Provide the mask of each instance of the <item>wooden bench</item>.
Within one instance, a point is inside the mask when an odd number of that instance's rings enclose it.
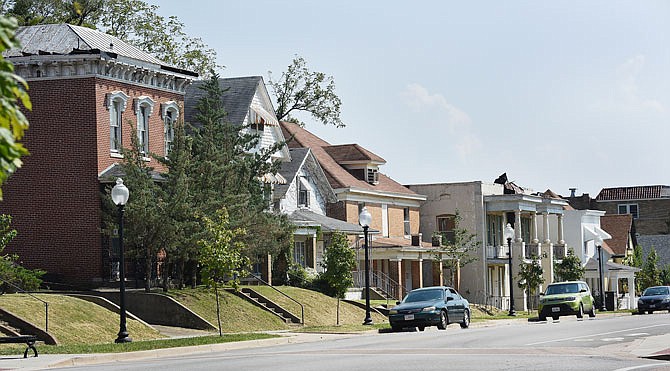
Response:
[[[34,353],[34,357],[38,356],[37,350],[34,345],[37,340],[38,340],[36,336],[32,335],[21,335],[17,336],[12,336],[0,337],[0,343],[24,343],[28,346],[24,352],[24,358],[27,358],[28,350],[32,349]]]

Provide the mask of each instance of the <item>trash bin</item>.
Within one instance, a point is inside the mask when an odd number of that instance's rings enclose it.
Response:
[[[615,309],[615,292],[613,291],[606,291],[605,294],[605,307],[607,311],[614,311]]]

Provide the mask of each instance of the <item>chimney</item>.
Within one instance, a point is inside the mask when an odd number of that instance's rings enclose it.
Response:
[[[572,198],[576,197],[575,190],[576,192],[577,188],[569,188],[570,192],[571,192],[570,197]]]

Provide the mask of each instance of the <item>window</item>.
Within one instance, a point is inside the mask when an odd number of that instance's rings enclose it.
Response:
[[[633,219],[637,219],[639,215],[638,205],[636,204],[619,204],[618,207],[618,214],[632,214],[633,218]]]
[[[264,131],[265,119],[258,113],[255,110],[251,109],[249,111],[249,125],[251,129],[257,131],[258,133],[262,133]]]
[[[137,130],[140,152],[146,155],[149,153],[149,118],[152,114],[154,103],[149,97],[141,97],[135,100],[135,112],[137,116]]]
[[[410,211],[409,207],[405,207],[404,209],[403,207],[404,221],[404,235],[410,235],[411,233],[410,213]]]
[[[368,168],[367,171],[367,182],[371,184],[378,184],[378,169],[370,168]]]
[[[293,254],[293,261],[303,267],[307,266],[306,265],[305,252],[305,242],[303,241],[295,241],[294,245]]]
[[[124,93],[120,91],[117,91],[107,94],[106,105],[110,113],[110,152],[115,153],[119,153],[122,147],[122,114],[125,110],[127,101],[129,97]]]
[[[500,246],[503,244],[502,237],[503,233],[502,230],[503,222],[503,217],[500,215],[487,215],[487,242],[489,246]]]
[[[455,239],[454,233],[455,225],[455,215],[442,215],[437,217],[437,225],[438,231],[442,236],[443,242],[454,243]]]
[[[309,206],[309,191],[304,189],[300,189],[299,192],[298,202],[298,206],[305,206],[305,207]]]
[[[174,140],[174,126],[176,122],[178,115],[178,107],[176,103],[172,101],[161,104],[161,112],[164,124],[164,146],[165,156],[167,156],[172,148],[172,144]]]

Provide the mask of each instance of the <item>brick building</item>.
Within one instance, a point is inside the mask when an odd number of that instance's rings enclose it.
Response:
[[[6,251],[18,254],[24,266],[48,271],[44,281],[73,284],[77,287],[98,285],[112,278],[112,263],[115,259],[109,239],[101,235],[101,190],[104,184],[113,180],[109,175],[123,158],[119,148],[130,145],[131,125],[136,128],[139,140],[147,154],[146,162],[160,171],[161,167],[148,153],[165,154],[171,142],[171,123],[177,119],[183,105],[185,88],[197,74],[170,66],[146,53],[114,37],[88,28],[61,24],[22,27],[16,32],[23,48],[6,51],[5,57],[14,64],[16,73],[27,80],[33,109],[25,114],[31,124],[23,142],[31,154],[23,159],[25,164],[3,187],[4,201],[0,203],[0,212],[12,215],[14,228],[18,230],[18,235]]]

